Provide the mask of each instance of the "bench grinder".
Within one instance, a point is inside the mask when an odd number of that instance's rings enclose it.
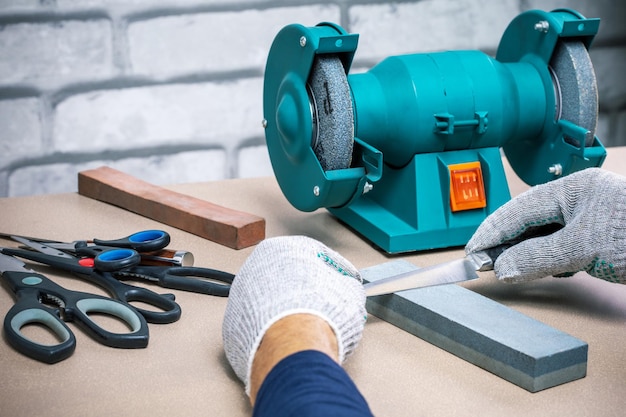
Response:
[[[393,253],[464,245],[484,218],[511,198],[502,162],[501,147],[516,174],[529,185],[543,183],[578,170],[602,165],[607,151],[595,135],[598,110],[598,95],[594,70],[587,51],[599,27],[599,19],[587,19],[574,10],[560,9],[549,12],[535,10],[522,13],[510,23],[500,42],[495,59],[479,51],[452,51],[388,57],[366,72],[348,75],[359,37],[330,22],[311,27],[288,25],[278,33],[269,52],[264,81],[264,126],[271,163],[282,192],[293,206],[304,212],[326,207],[331,213],[384,250]]]

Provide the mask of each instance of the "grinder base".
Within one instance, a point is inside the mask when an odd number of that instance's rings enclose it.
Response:
[[[453,151],[415,155],[408,165],[400,169],[384,166],[382,176],[371,191],[359,197],[346,206],[339,208],[327,208],[331,213],[362,235],[387,252],[396,253],[465,245],[483,219],[511,198],[499,148],[495,148]],[[484,208],[453,212],[450,203],[450,175],[449,166],[474,161],[481,162],[487,204]]]

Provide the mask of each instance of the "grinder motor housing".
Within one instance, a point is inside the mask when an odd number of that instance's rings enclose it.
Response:
[[[464,245],[481,222],[493,211],[510,199],[500,151],[501,147],[516,174],[529,185],[546,182],[575,171],[602,164],[607,151],[595,135],[598,102],[595,75],[587,51],[599,27],[599,19],[587,19],[569,8],[547,12],[536,10],[523,13],[512,21],[502,37],[495,59],[479,51],[453,51],[388,57],[365,73],[348,75],[358,42],[358,35],[348,33],[338,25],[323,22],[314,28],[291,24],[279,32],[268,55],[264,87],[264,122],[267,144],[274,172],[284,195],[299,210],[312,211],[323,207],[384,250],[391,253]]]

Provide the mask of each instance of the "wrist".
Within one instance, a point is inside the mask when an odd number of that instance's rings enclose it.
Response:
[[[269,372],[283,359],[295,353],[306,350],[315,350],[326,354],[335,361],[339,362],[338,344],[336,334],[325,320],[318,316],[306,313],[300,313],[287,316],[272,324],[266,332],[254,356],[250,376],[250,401],[254,405],[257,393]]]

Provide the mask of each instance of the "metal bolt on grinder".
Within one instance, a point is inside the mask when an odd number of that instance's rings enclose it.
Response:
[[[501,148],[516,174],[531,186],[593,166],[602,166],[607,151],[595,135],[598,113],[597,83],[588,50],[599,28],[600,19],[589,19],[571,9],[559,9],[549,12],[534,10],[522,13],[513,20],[503,34],[495,58],[480,51],[469,50],[389,56],[366,72],[348,75],[358,43],[358,36],[333,23],[321,23],[312,28],[295,24],[284,27],[275,38],[267,59],[263,97],[265,134],[273,170],[283,193],[292,205],[303,212],[326,208],[343,222],[387,252],[394,253],[464,245],[484,218],[511,198],[502,162]]]

